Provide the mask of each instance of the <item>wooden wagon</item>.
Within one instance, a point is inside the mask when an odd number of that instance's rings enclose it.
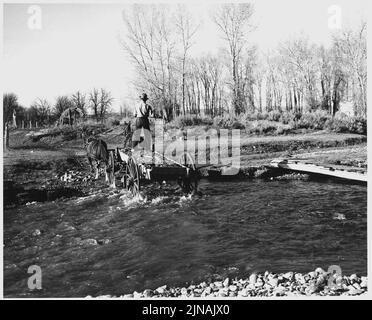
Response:
[[[192,156],[188,152],[184,152],[179,156],[177,161],[169,158],[155,151],[135,151],[130,148],[117,148],[115,149],[109,149],[110,153],[110,161],[115,178],[119,178],[122,186],[130,191],[134,196],[139,194],[142,185],[147,182],[152,181],[156,181],[161,183],[164,181],[176,181],[179,185],[185,194],[195,193],[197,190],[199,175]]]

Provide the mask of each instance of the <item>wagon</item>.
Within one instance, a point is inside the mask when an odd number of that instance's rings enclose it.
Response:
[[[110,161],[115,178],[119,178],[121,186],[130,191],[134,196],[139,194],[143,184],[152,181],[161,183],[164,181],[176,181],[179,185],[184,193],[188,194],[195,193],[197,189],[199,177],[197,169],[193,158],[190,153],[184,152],[179,156],[177,161],[169,158],[155,151],[134,151],[130,148],[117,148],[115,149],[109,149],[110,153]]]

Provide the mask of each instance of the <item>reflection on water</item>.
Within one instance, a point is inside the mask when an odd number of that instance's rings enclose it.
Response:
[[[331,265],[339,264],[345,274],[358,273],[366,276],[367,264],[367,191],[365,186],[295,181],[271,181],[209,182],[203,181],[200,186],[203,192],[201,197],[187,197],[166,192],[160,196],[152,196],[150,191],[144,193],[141,198],[133,198],[124,191],[108,189],[87,197],[28,205],[6,210],[4,218],[4,291],[7,296],[79,296],[108,294],[117,295],[164,285],[183,285],[187,282],[198,282],[226,275],[243,277],[254,271],[265,271],[282,272],[286,271],[307,272],[320,266],[326,269]],[[39,292],[30,292],[27,288],[27,268],[34,264],[41,266],[43,274],[43,289]]]

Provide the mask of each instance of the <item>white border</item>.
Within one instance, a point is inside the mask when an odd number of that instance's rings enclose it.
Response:
[[[197,300],[227,301],[232,300],[371,300],[372,296],[370,288],[372,288],[371,269],[371,255],[372,246],[370,245],[372,241],[371,228],[372,218],[370,213],[372,197],[370,186],[370,174],[368,174],[368,179],[367,226],[367,263],[368,289],[367,293],[360,296],[310,296],[256,297],[237,297],[232,299],[226,298],[163,298],[137,299],[131,298],[127,299],[119,298],[111,298],[108,300],[119,300],[124,301],[141,300],[150,302],[154,300]],[[112,0],[105,1],[103,0],[90,0],[68,1],[64,0],[60,1],[56,0],[43,1],[21,0],[15,0],[11,1],[0,1],[0,49],[1,53],[0,66],[0,70],[2,70],[3,58],[3,4],[67,4],[118,4],[141,3],[174,3],[174,1],[166,0],[161,1],[157,0],[147,1],[140,0],[134,1]],[[1,202],[0,206],[1,210],[0,229],[0,264],[1,268],[0,273],[0,299],[11,300],[107,300],[109,299],[71,298],[4,298],[3,294],[3,234],[3,144],[1,142],[0,151],[1,158],[0,162],[1,166],[0,171],[0,196]],[[365,0],[368,4],[367,25],[367,56],[372,51],[372,44],[371,46],[372,37],[368,35],[372,35],[372,27],[369,23],[372,14],[370,1]],[[367,139],[368,161],[368,168],[372,168],[372,153],[371,149],[372,133],[368,127]],[[372,81],[368,75],[367,92],[367,102],[372,101],[372,89],[371,87]],[[204,3],[245,2],[244,1],[220,0],[210,1],[212,0],[203,0]],[[367,74],[372,76],[372,64],[371,59],[369,56],[366,61],[368,65]],[[372,123],[372,115],[367,107],[367,114],[368,124]],[[0,74],[0,94],[3,94],[2,84],[1,71]],[[200,1],[192,0],[186,3],[200,3]],[[0,114],[1,129],[2,127],[2,108]],[[315,0],[305,0],[309,2]],[[176,1],[179,2],[187,2],[185,1]]]

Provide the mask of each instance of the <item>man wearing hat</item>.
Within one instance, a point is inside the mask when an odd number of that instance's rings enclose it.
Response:
[[[142,140],[137,138],[142,129],[147,130],[149,131],[145,131],[145,135],[150,132],[150,126],[149,119],[150,113],[152,117],[153,115],[153,110],[151,106],[147,103],[148,99],[147,95],[148,94],[144,93],[139,97],[140,101],[135,107],[134,115],[136,119],[135,128],[135,136],[137,137],[133,137],[134,146],[135,146]]]

